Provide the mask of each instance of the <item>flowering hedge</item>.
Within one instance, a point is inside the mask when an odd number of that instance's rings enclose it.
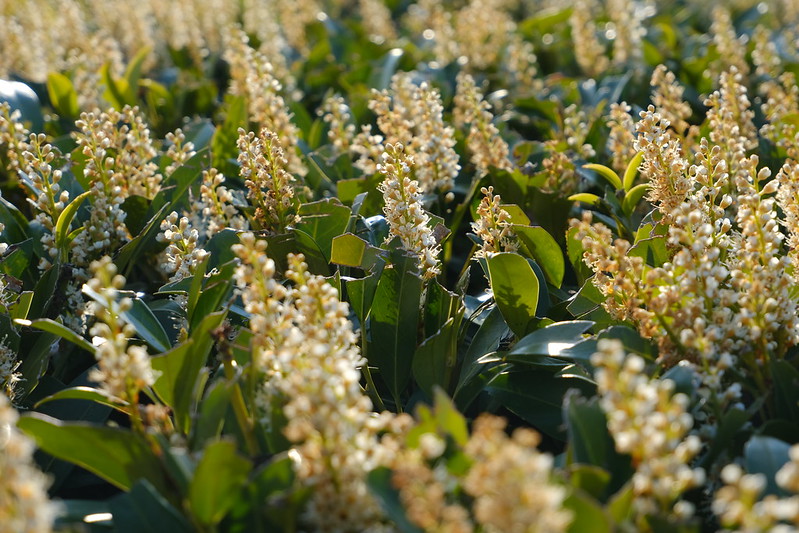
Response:
[[[168,0],[16,0],[0,8],[0,283],[0,531],[445,531],[449,532],[792,531],[799,527],[799,93],[796,80],[799,8],[788,0],[706,4],[678,1],[398,0]]]

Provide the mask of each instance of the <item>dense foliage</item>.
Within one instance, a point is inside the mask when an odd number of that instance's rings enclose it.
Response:
[[[0,0],[0,518],[0,532],[41,531],[572,531],[795,531],[799,526],[799,252],[799,4],[790,0],[717,3],[617,0],[417,0],[139,0]]]

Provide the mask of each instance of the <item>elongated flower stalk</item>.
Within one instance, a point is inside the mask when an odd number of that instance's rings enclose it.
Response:
[[[234,251],[242,261],[236,275],[246,309],[251,315],[253,362],[266,379],[257,399],[264,413],[269,413],[275,404],[281,405],[288,421],[283,433],[295,445],[290,453],[300,482],[314,489],[303,519],[317,531],[364,531],[383,522],[382,512],[368,490],[365,477],[370,470],[385,462],[377,435],[387,420],[373,415],[371,401],[360,389],[360,368],[364,363],[357,346],[357,337],[348,318],[348,305],[338,300],[337,292],[323,277],[309,274],[302,256],[290,255],[286,277],[293,285],[286,287],[275,281],[275,263],[265,255],[265,242],[256,240],[252,234],[243,234]]]
[[[487,257],[500,252],[515,252],[518,248],[518,243],[511,227],[512,225],[510,214],[501,207],[501,196],[493,194],[493,186],[481,188],[481,192],[484,196],[477,209],[478,219],[471,223],[472,230],[483,241],[480,249],[475,253],[475,257]]]
[[[575,0],[569,19],[574,50],[575,58],[579,66],[588,77],[597,77],[606,71],[610,65],[603,45],[598,40],[594,13],[597,9],[597,0]]]
[[[636,150],[634,145],[635,139],[635,123],[630,113],[631,107],[625,102],[613,103],[610,106],[610,112],[607,118],[606,124],[609,129],[607,144],[607,151],[611,154],[612,160],[612,168],[621,175],[625,172],[630,160],[636,155]]]
[[[165,253],[166,261],[162,267],[166,273],[170,275],[169,282],[174,282],[194,275],[196,268],[209,253],[198,245],[199,233],[197,229],[190,226],[188,217],[179,217],[178,213],[173,211],[160,225],[161,232],[157,235],[157,240],[168,243]]]
[[[799,526],[799,445],[793,445],[789,451],[790,460],[777,471],[775,481],[779,487],[791,495],[780,497],[773,495],[762,496],[767,484],[766,475],[759,473],[745,473],[742,467],[734,463],[725,466],[721,473],[721,478],[724,484],[715,494],[711,507],[724,528],[740,531],[761,531],[784,532],[795,531]]]
[[[691,469],[690,462],[701,449],[700,438],[688,434],[693,424],[693,418],[688,412],[688,397],[680,393],[674,393],[674,382],[670,380],[652,380],[644,373],[645,361],[637,355],[626,355],[620,341],[604,339],[599,341],[598,350],[590,359],[596,370],[595,376],[601,405],[608,418],[607,424],[618,452],[631,455],[635,473],[632,479],[635,508],[639,516],[648,515],[672,516],[681,520],[693,516],[693,505],[679,498],[686,490],[703,485],[705,478],[702,468]]]
[[[229,92],[234,95],[246,97],[250,122],[275,133],[279,137],[284,150],[285,166],[287,171],[298,176],[303,176],[308,172],[298,153],[299,130],[294,124],[283,95],[284,89],[269,58],[263,53],[249,46],[247,36],[239,30],[228,39],[225,58],[231,66],[231,82]]]
[[[227,228],[238,230],[246,230],[250,228],[246,219],[239,214],[234,204],[234,191],[224,185],[227,178],[214,167],[203,171],[199,197],[195,198],[191,204],[190,217],[190,225],[198,230],[200,242],[205,242],[220,231]]]
[[[293,175],[287,171],[288,163],[280,141],[276,134],[263,128],[258,136],[253,132],[247,132],[239,127],[238,147],[240,152],[238,160],[241,165],[240,174],[249,190],[247,197],[256,209],[253,219],[258,228],[274,233],[283,233],[290,226],[299,221],[299,216],[295,214],[296,208],[295,191],[293,185],[296,181]]]
[[[378,186],[378,190],[383,193],[385,204],[383,210],[389,225],[390,236],[399,238],[404,249],[418,258],[418,265],[424,279],[432,279],[441,272],[438,256],[441,250],[429,225],[429,216],[425,211],[421,202],[421,192],[417,181],[411,179],[412,159],[404,153],[404,147],[400,144],[395,145],[387,144],[378,169],[385,177],[384,181]]]
[[[134,424],[139,421],[137,401],[141,390],[154,384],[157,375],[152,369],[146,347],[128,344],[128,338],[136,334],[135,328],[124,320],[122,314],[131,308],[133,302],[128,298],[118,298],[118,291],[123,288],[126,280],[123,276],[117,274],[117,268],[106,255],[100,260],[92,262],[91,269],[93,276],[85,285],[83,291],[94,299],[96,322],[90,330],[91,335],[97,338],[95,356],[98,362],[98,367],[90,372],[89,378],[97,383],[109,396],[129,405],[129,413]]]
[[[453,113],[453,118],[457,127],[469,126],[469,132],[467,138],[467,144],[472,162],[477,170],[478,177],[488,173],[490,166],[506,170],[512,170],[513,166],[509,159],[509,148],[494,124],[489,104],[484,100],[482,93],[471,76],[462,72],[457,76],[457,88],[454,100],[455,106]]]
[[[5,395],[0,394],[0,478],[3,482],[0,486],[0,526],[5,531],[19,533],[46,533],[51,532],[57,508],[49,499],[47,493],[51,480],[36,467],[33,456],[35,448],[33,441],[19,431],[16,426],[19,417],[17,412]]]
[[[383,134],[386,143],[402,144],[415,163],[412,168],[414,177],[424,193],[445,192],[452,188],[460,167],[458,163],[458,156],[454,149],[455,144],[453,128],[443,122],[443,107],[439,91],[425,82],[415,85],[409,73],[398,73],[393,76],[390,90],[374,91],[369,106],[376,113],[378,126]]]
[[[656,112],[667,121],[677,134],[684,138],[688,134],[690,126],[687,120],[691,117],[692,111],[690,105],[683,98],[684,88],[678,83],[674,74],[666,66],[661,64],[654,70],[649,84],[653,88],[652,99]]]

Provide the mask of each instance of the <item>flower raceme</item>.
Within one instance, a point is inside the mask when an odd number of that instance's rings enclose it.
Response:
[[[423,208],[421,201],[421,193],[418,182],[410,178],[413,159],[405,153],[404,145],[388,143],[385,147],[378,170],[386,177],[378,186],[378,190],[383,193],[385,204],[383,210],[389,225],[390,236],[399,238],[404,249],[418,258],[419,269],[425,279],[432,279],[441,272],[438,256],[441,250],[429,225],[430,218]]]

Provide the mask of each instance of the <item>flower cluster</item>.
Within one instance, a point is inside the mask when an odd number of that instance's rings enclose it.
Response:
[[[385,205],[383,209],[389,224],[390,236],[399,238],[404,249],[418,257],[419,269],[425,279],[431,279],[440,273],[440,264],[438,258],[440,248],[429,224],[430,218],[423,208],[421,201],[421,192],[418,182],[410,177],[413,163],[401,144],[387,144],[377,169],[386,177],[377,188],[383,195]]]
[[[272,63],[265,54],[249,46],[247,37],[242,31],[235,31],[228,41],[225,57],[230,65],[231,79],[229,90],[230,94],[242,96],[247,100],[250,122],[256,124],[261,129],[266,129],[275,133],[280,139],[283,146],[286,170],[301,177],[308,172],[297,152],[299,131],[292,120],[283,96],[283,87],[276,74]]]
[[[17,353],[8,346],[4,339],[0,343],[0,392],[0,396],[5,395],[9,400],[13,400],[15,396],[15,387],[21,378],[21,374],[17,371],[22,361],[17,358]]]
[[[460,168],[458,164],[458,156],[454,149],[455,144],[453,128],[445,125],[443,119],[443,107],[439,91],[425,82],[418,85],[414,84],[410,74],[398,73],[393,76],[390,91],[374,91],[368,107],[376,113],[378,126],[383,134],[386,143],[402,144],[414,162],[413,169],[414,176],[424,192],[445,191],[451,189]]]
[[[793,495],[781,498],[772,494],[761,498],[766,486],[766,477],[762,474],[746,474],[738,464],[732,463],[723,468],[721,475],[724,485],[715,494],[711,507],[724,528],[736,528],[740,531],[770,531],[780,533],[794,531],[799,527],[799,445],[795,445],[790,448],[790,460],[777,471],[775,478],[777,485]]]
[[[166,273],[170,275],[169,281],[174,282],[192,276],[196,268],[208,254],[204,249],[198,246],[199,233],[196,228],[190,227],[188,217],[179,217],[178,213],[174,211],[160,223],[161,232],[157,237],[159,241],[168,243],[165,253],[166,261],[162,267]]]
[[[645,373],[645,361],[638,355],[626,355],[620,341],[603,339],[598,344],[598,351],[591,357],[591,363],[596,367],[595,376],[601,405],[607,416],[608,429],[614,440],[617,451],[630,455],[635,469],[632,484],[637,512],[643,515],[661,514],[665,516],[672,513],[681,519],[693,516],[693,505],[679,498],[685,490],[703,485],[705,477],[703,469],[692,469],[689,465],[701,448],[699,437],[688,434],[694,422],[688,411],[688,397],[680,393],[674,393],[674,382],[666,379],[651,380]]]
[[[517,250],[518,246],[513,232],[510,214],[501,205],[501,196],[493,194],[493,187],[481,188],[481,192],[484,196],[477,209],[478,219],[471,223],[471,227],[474,232],[482,241],[480,249],[475,253],[475,257],[488,257],[493,254],[501,252],[512,252]]]
[[[239,138],[237,144],[240,152],[238,160],[241,165],[240,174],[249,190],[247,197],[256,209],[253,220],[257,227],[274,233],[281,233],[300,219],[295,213],[296,209],[295,191],[293,185],[296,181],[295,177],[288,171],[289,163],[282,146],[281,142],[276,134],[264,128],[257,137],[254,132],[247,132],[239,127]]]
[[[678,135],[685,137],[689,132],[690,125],[688,121],[692,113],[690,105],[683,99],[684,89],[676,80],[675,74],[662,64],[656,67],[651,77],[650,84],[653,89],[652,100],[656,111],[673,129]]]
[[[436,432],[423,432],[417,425],[411,438],[411,432],[405,431],[405,445],[398,449],[392,463],[392,485],[399,491],[399,498],[411,522],[425,531],[446,531],[456,533],[470,533],[474,531],[549,532],[566,531],[574,516],[562,506],[568,491],[553,481],[553,456],[537,450],[541,437],[531,429],[519,428],[509,437],[505,432],[506,422],[502,418],[485,414],[475,419],[469,439],[459,443],[463,456],[458,460],[467,462],[469,467],[452,470],[447,461],[448,441]]]
[[[113,109],[98,114],[93,112],[82,113],[76,125],[80,130],[73,135],[85,158],[84,176],[89,180],[92,193],[92,207],[89,218],[84,225],[84,231],[75,238],[72,249],[73,261],[80,266],[87,266],[90,261],[129,239],[128,230],[124,223],[126,215],[121,206],[125,199],[134,194],[151,198],[160,190],[161,175],[153,159],[157,153],[150,139],[149,130],[143,121],[137,109],[126,106],[121,112]]]
[[[457,88],[454,100],[455,106],[453,116],[456,126],[461,127],[469,124],[469,132],[467,138],[467,146],[471,155],[471,161],[477,170],[477,174],[482,176],[488,173],[490,166],[510,171],[513,167],[509,159],[509,148],[507,144],[502,138],[493,122],[493,116],[490,111],[490,106],[484,99],[481,91],[476,85],[472,75],[461,72],[457,78]]]
[[[235,204],[234,192],[223,185],[225,181],[224,175],[214,168],[203,171],[199,197],[194,199],[189,213],[192,227],[198,229],[200,242],[210,238],[223,229],[230,228],[237,230],[245,230],[249,228],[247,220],[239,214]]]
[[[89,378],[97,383],[112,398],[130,406],[135,411],[139,393],[142,389],[152,386],[156,378],[156,374],[153,370],[145,346],[129,345],[128,338],[135,334],[135,329],[131,324],[126,322],[122,315],[132,307],[132,299],[125,297],[119,298],[119,292],[125,285],[126,279],[117,273],[116,267],[108,256],[91,263],[92,278],[84,285],[83,292],[94,300],[96,323],[90,328],[90,334],[95,338],[97,367],[90,372]]]
[[[295,446],[290,453],[300,482],[314,489],[304,518],[318,531],[361,531],[382,522],[382,512],[366,486],[365,474],[384,462],[377,436],[386,421],[385,417],[373,416],[371,400],[361,392],[359,368],[364,364],[356,343],[357,338],[349,321],[347,304],[339,301],[336,290],[322,277],[309,274],[302,256],[289,255],[289,269],[285,275],[293,284],[289,289],[274,280],[275,264],[265,254],[265,242],[256,240],[252,234],[243,234],[234,251],[242,261],[236,275],[246,309],[251,315],[252,345],[254,361],[265,377],[260,399],[264,412],[269,413],[276,402],[280,404],[288,420],[284,433]]]
[[[636,151],[634,146],[635,136],[635,123],[630,113],[631,107],[625,102],[611,104],[610,111],[606,124],[609,129],[607,144],[607,149],[610,153],[612,157],[611,167],[618,173],[623,173],[626,169],[629,162],[635,155]]]
[[[348,152],[355,136],[355,126],[352,122],[352,117],[349,108],[345,102],[344,98],[337,94],[327,97],[318,111],[318,113],[329,127],[328,137],[337,155],[343,154]]]
[[[574,46],[574,52],[576,61],[585,74],[592,77],[603,74],[611,65],[605,54],[605,48],[599,41],[597,37],[597,29],[595,21],[595,13],[597,6],[597,0],[574,0],[573,8],[569,18],[572,39]]]
[[[0,477],[3,481],[0,490],[0,522],[4,531],[23,533],[46,533],[51,531],[57,509],[56,505],[49,501],[47,493],[51,480],[37,468],[33,459],[34,443],[16,428],[18,417],[16,410],[5,395],[0,394]]]

